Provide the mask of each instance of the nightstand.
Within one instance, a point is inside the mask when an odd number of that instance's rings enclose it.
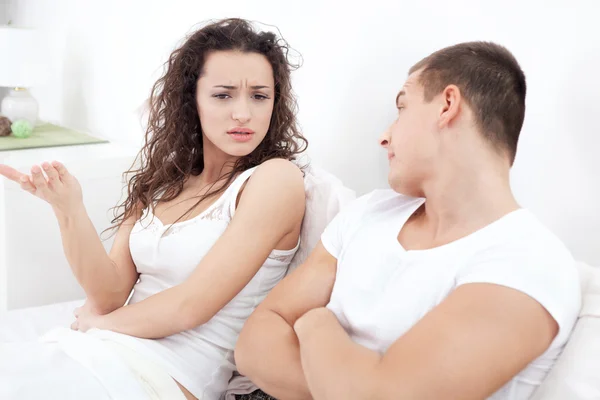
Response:
[[[64,255],[58,226],[50,205],[24,191],[15,183],[0,177],[0,313],[9,310],[83,298],[84,294],[74,277]],[[113,214],[111,210],[125,194],[122,173],[129,169],[139,149],[125,148],[112,143],[104,143],[20,150],[0,151],[0,162],[27,173],[32,165],[54,160],[61,161],[81,183],[86,209],[94,225],[99,233],[110,226]],[[104,242],[105,248],[109,251],[113,238]]]

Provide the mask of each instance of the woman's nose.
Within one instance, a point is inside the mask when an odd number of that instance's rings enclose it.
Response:
[[[244,99],[240,99],[240,100],[236,102],[235,108],[232,114],[232,119],[237,120],[240,124],[244,124],[250,121],[251,117],[251,113],[248,101]]]

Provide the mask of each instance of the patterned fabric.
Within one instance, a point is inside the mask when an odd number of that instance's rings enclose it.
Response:
[[[250,394],[242,395],[236,395],[236,400],[277,400],[277,399],[267,394],[260,390],[258,390]]]

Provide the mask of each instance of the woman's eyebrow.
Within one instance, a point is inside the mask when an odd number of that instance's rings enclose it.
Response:
[[[226,85],[215,85],[214,88],[224,88],[230,90],[237,90],[238,88],[238,86]],[[270,89],[270,86],[264,85],[255,85],[250,87],[250,88],[255,90],[262,89],[266,89],[264,88]]]

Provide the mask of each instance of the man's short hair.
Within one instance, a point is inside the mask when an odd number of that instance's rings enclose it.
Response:
[[[518,141],[524,118],[525,110],[526,82],[525,76],[516,59],[505,47],[489,42],[467,42],[448,47],[437,51],[416,64],[410,69],[410,73],[421,70],[420,81],[424,88],[425,101],[430,101],[449,85],[454,84],[459,88],[463,97],[474,112],[478,127],[487,139],[509,155],[511,164],[514,162]]]

